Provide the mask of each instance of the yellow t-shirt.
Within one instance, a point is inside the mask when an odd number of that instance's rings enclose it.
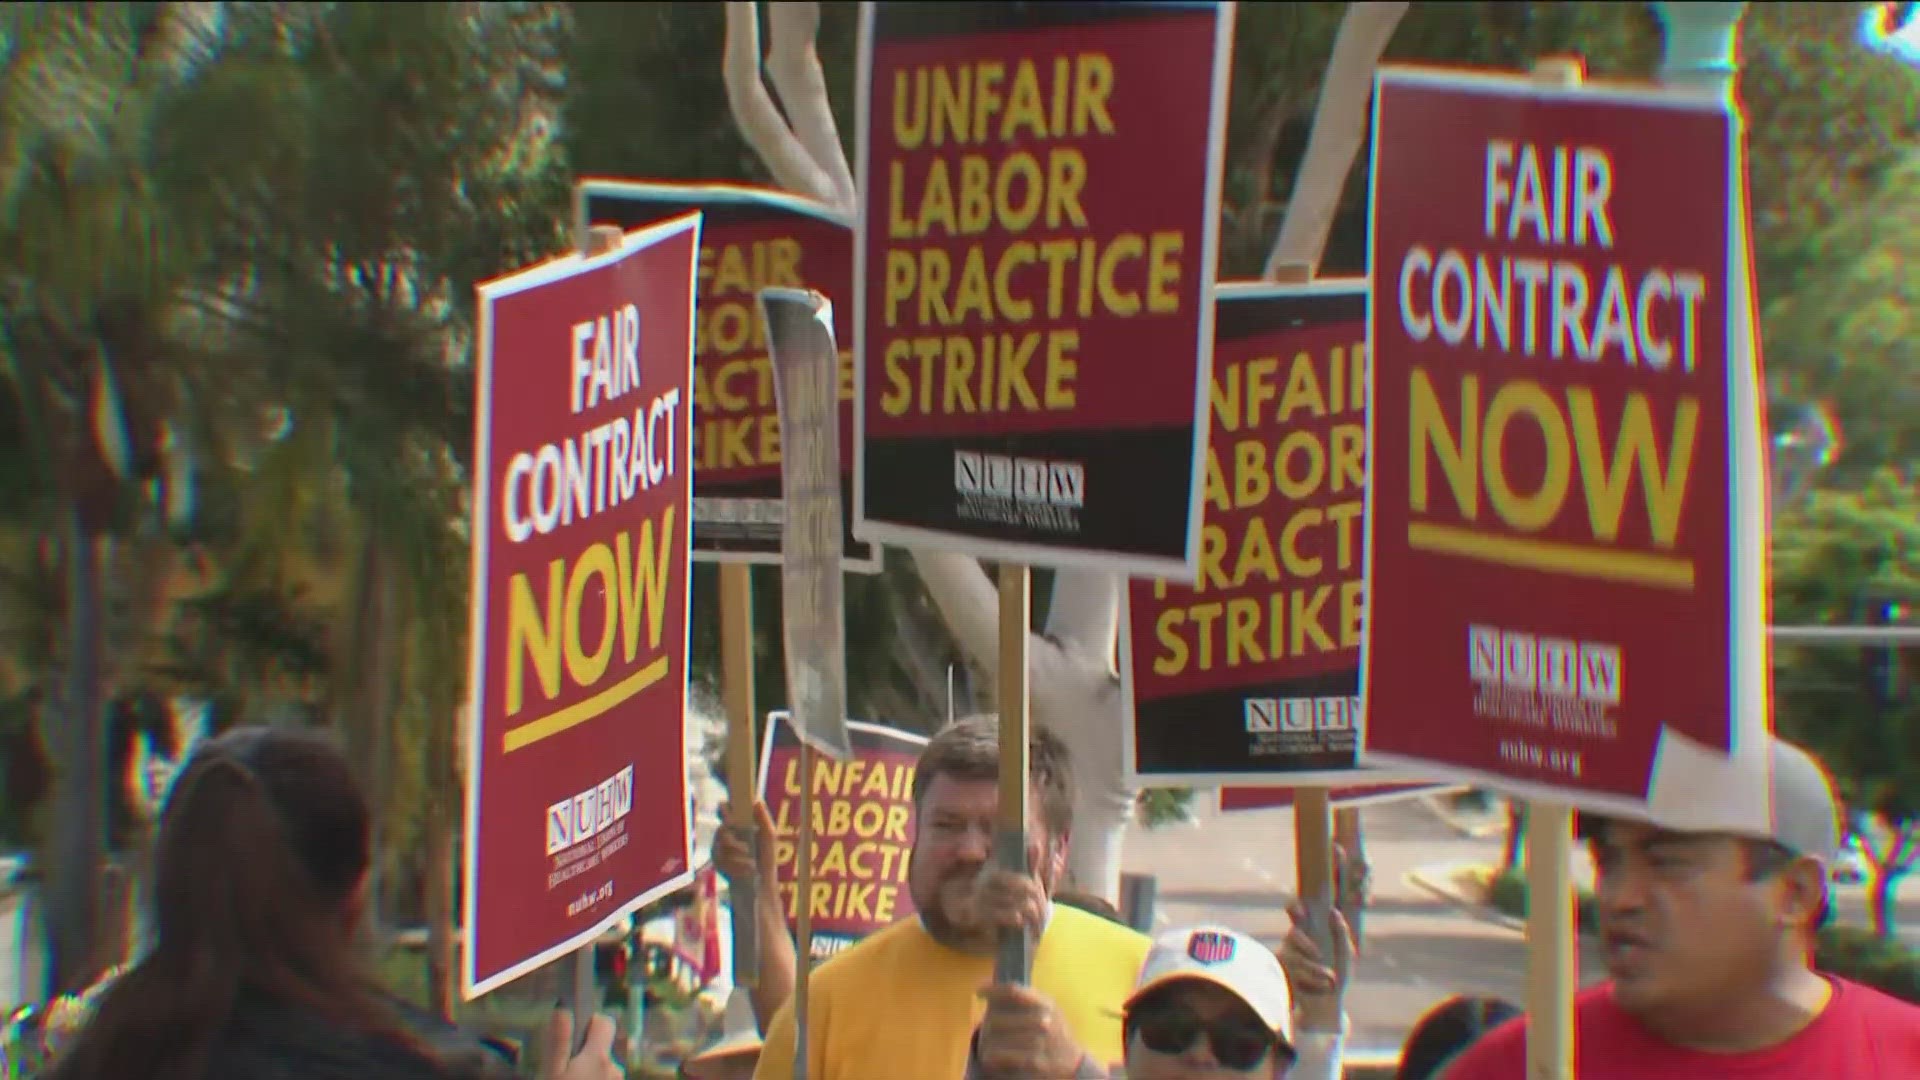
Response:
[[[985,1010],[977,991],[993,980],[993,958],[965,954],[937,942],[914,917],[881,930],[821,965],[809,978],[809,1080],[958,1080],[964,1075],[972,1035]],[[1032,984],[1058,1007],[1083,1049],[1104,1066],[1122,1061],[1120,1010],[1133,987],[1151,944],[1149,938],[1127,927],[1065,905],[1056,905],[1033,957]],[[793,1080],[794,1024],[791,1000],[779,1009],[770,1024],[754,1080]]]

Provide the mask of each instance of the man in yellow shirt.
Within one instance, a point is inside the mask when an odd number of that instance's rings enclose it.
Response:
[[[1032,817],[1027,858],[1032,875],[1016,875],[992,866],[992,842],[997,827],[999,747],[997,719],[980,715],[955,722],[936,734],[922,752],[914,779],[915,831],[908,885],[919,914],[872,935],[818,967],[808,980],[808,1080],[942,1080],[963,1075],[974,1030],[985,1012],[981,992],[993,979],[994,949],[1002,927],[1026,926],[1039,933],[1032,966],[1032,986],[1048,999],[1090,1062],[1103,1066],[1122,1060],[1120,1015],[1152,943],[1146,936],[1090,913],[1050,902],[1065,868],[1074,793],[1065,747],[1055,735],[1035,726],[1029,747]],[[796,1052],[792,1000],[773,1016],[754,1080],[793,1080]]]

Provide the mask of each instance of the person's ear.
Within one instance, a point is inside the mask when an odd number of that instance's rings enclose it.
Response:
[[[1802,858],[1794,861],[1776,875],[1774,883],[1775,918],[1781,926],[1811,931],[1818,929],[1816,922],[1829,897],[1825,868],[1817,860]]]

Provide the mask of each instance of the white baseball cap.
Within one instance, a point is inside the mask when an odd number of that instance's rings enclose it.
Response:
[[[1156,938],[1125,1007],[1130,1011],[1146,995],[1175,982],[1193,980],[1210,982],[1229,991],[1252,1009],[1262,1022],[1289,1045],[1293,1043],[1291,994],[1285,973],[1274,952],[1248,936],[1220,926],[1205,925],[1168,931]]]

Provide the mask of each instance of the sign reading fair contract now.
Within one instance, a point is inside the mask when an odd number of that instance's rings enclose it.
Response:
[[[691,881],[691,827],[685,767],[690,402],[694,274],[701,218],[691,213],[630,234],[609,254],[560,258],[480,286],[473,512],[472,698],[467,740],[463,995],[478,996],[582,944],[627,913]]]
[[[1371,433],[1364,750],[1367,758],[1605,811],[1653,813],[1677,824],[1765,821],[1763,687],[1736,677],[1737,640],[1761,619],[1760,533],[1742,536],[1760,505],[1756,358],[1735,320],[1747,317],[1744,254],[1737,257],[1736,130],[1724,103],[1652,90],[1546,88],[1515,78],[1385,69],[1375,93]]]
[[[781,444],[774,375],[757,298],[761,288],[812,288],[835,300],[835,340],[850,343],[853,236],[850,218],[822,204],[780,191],[750,186],[586,179],[576,189],[579,225],[612,224],[630,230],[696,209],[703,214],[696,312],[695,378],[691,399],[693,440],[687,454],[693,469],[693,559],[779,564],[785,507],[781,495]],[[854,382],[852,349],[841,349],[840,426],[846,565],[849,570],[878,571],[878,546],[854,539],[851,532]]]
[[[917,761],[928,740],[925,736],[871,723],[851,721],[847,725],[854,756],[843,762],[815,754],[811,782],[812,829],[811,906],[812,953],[816,959],[830,955],[916,911],[908,886],[912,820],[912,787]],[[768,714],[758,780],[759,792],[776,826],[776,878],[790,927],[796,927],[799,914],[797,840],[803,805],[800,746],[787,711]]]
[[[1076,564],[1190,580],[1198,563],[1199,487],[1233,4],[1157,3],[951,4],[866,3],[862,9],[855,174],[862,198],[856,239],[855,348],[861,389],[855,531],[864,540],[942,547],[1048,565]]]

